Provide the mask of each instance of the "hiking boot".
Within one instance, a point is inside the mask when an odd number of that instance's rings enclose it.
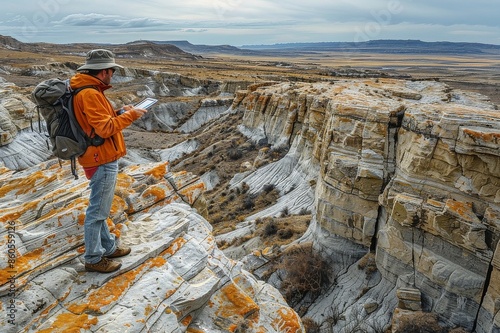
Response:
[[[86,271],[91,272],[109,273],[117,270],[121,267],[121,263],[104,257],[97,263],[93,264],[85,263],[85,267]]]
[[[117,247],[115,251],[111,254],[104,257],[111,258],[116,258],[128,255],[131,251],[131,248],[126,246],[119,246],[121,247]]]

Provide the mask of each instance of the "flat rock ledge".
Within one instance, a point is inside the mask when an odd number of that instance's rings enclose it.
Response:
[[[305,332],[300,319],[275,288],[255,278],[242,268],[242,263],[229,259],[217,248],[210,224],[197,211],[203,212],[203,193],[205,186],[198,176],[185,172],[170,172],[166,162],[127,166],[119,175],[111,215],[108,221],[111,231],[117,235],[121,243],[132,247],[131,255],[121,258],[122,266],[119,271],[107,274],[85,272],[83,262],[83,221],[88,199],[88,182],[83,175],[78,180],[74,180],[66,163],[60,166],[56,159],[21,171],[0,170],[0,250],[0,332],[257,332]]]

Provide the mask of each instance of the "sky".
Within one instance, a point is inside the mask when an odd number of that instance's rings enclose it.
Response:
[[[240,0],[133,0],[87,0],[83,1],[57,0],[16,0],[3,2],[0,14],[0,35],[10,36],[24,42],[75,43],[125,43],[140,40],[171,41],[187,40],[193,44],[242,46],[249,45],[304,42],[357,42],[381,39],[415,39],[426,41],[474,42],[500,45],[500,0],[293,0],[281,1],[259,0],[246,1]]]

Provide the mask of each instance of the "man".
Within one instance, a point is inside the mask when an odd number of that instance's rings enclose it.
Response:
[[[85,153],[77,159],[83,168],[88,179],[89,179],[90,195],[84,223],[85,261],[85,270],[90,271],[108,273],[118,270],[121,266],[121,262],[111,259],[127,255],[132,251],[129,247],[117,246],[114,235],[110,233],[106,221],[109,215],[114,195],[118,169],[118,159],[126,154],[126,149],[122,131],[147,111],[128,105],[116,112],[104,94],[105,90],[111,88],[110,82],[116,69],[123,67],[115,63],[114,54],[110,51],[102,49],[96,49],[87,53],[85,64],[77,69],[78,73],[70,79],[70,84],[73,89],[85,86],[92,86],[82,90],[74,97],[74,108],[76,118],[84,131],[91,137],[98,136],[102,138],[100,146],[89,146]]]

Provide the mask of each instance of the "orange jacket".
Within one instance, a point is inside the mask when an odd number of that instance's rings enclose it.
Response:
[[[99,146],[89,146],[84,154],[78,158],[79,163],[83,168],[93,167],[114,161],[118,159],[126,154],[126,148],[122,130],[127,127],[138,118],[136,113],[128,112],[118,115],[109,101],[104,94],[104,91],[112,87],[105,84],[97,78],[87,74],[78,73],[70,79],[70,84],[73,89],[90,85],[95,86],[97,89],[90,88],[81,90],[74,98],[74,106],[75,116],[84,131],[90,136],[93,128],[97,135],[105,139],[104,143]]]

